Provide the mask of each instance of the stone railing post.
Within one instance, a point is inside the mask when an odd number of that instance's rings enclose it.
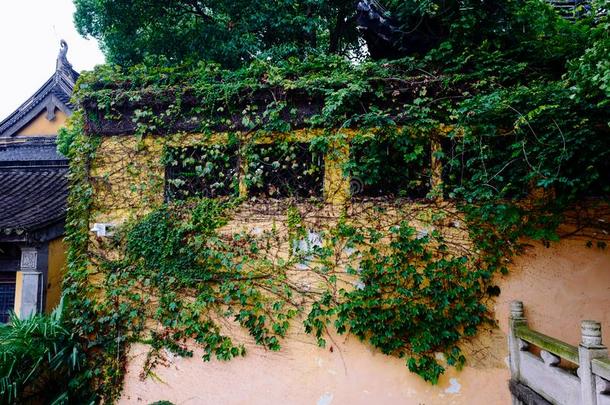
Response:
[[[510,304],[509,329],[509,334],[508,338],[509,342],[509,361],[512,380],[519,381],[520,375],[520,367],[519,365],[520,353],[523,349],[522,341],[517,337],[516,332],[517,326],[526,325],[527,321],[524,315],[524,309],[522,301],[512,301]]]
[[[20,293],[20,301],[17,306],[20,310],[16,312],[20,319],[24,319],[40,311],[42,303],[41,295],[42,291],[42,274],[38,269],[38,252],[36,248],[32,247],[21,247],[21,254],[20,272],[19,273],[21,290]]]
[[[578,349],[579,353],[579,365],[578,374],[580,378],[581,386],[581,397],[583,405],[597,405],[597,398],[595,377],[592,372],[592,368],[591,361],[596,358],[608,357],[608,352],[606,347],[602,345],[601,324],[598,322],[590,320],[584,320],[581,324],[581,342]]]

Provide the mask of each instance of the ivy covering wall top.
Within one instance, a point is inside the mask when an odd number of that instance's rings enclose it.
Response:
[[[279,60],[257,59],[233,71],[208,62],[176,66],[159,60],[130,67],[102,66],[82,75],[74,95],[81,109],[59,140],[60,148],[71,160],[71,191],[68,227],[69,269],[65,287],[70,326],[81,339],[90,362],[88,377],[103,398],[118,395],[128,343],[142,339],[151,345],[148,367],[153,367],[162,347],[182,355],[192,354],[184,342],[191,338],[204,349],[206,360],[213,356],[225,360],[245,353],[243,346],[222,332],[217,317],[225,317],[245,328],[256,343],[277,351],[290,325],[297,320],[324,346],[327,327],[355,335],[385,354],[403,357],[409,370],[434,383],[447,366],[461,366],[466,360],[459,345],[493,320],[487,302],[498,292],[493,283],[493,275],[506,270],[524,235],[550,243],[558,238],[557,226],[575,212],[577,232],[603,229],[607,225],[587,206],[605,207],[610,188],[610,120],[607,55],[608,17],[565,22],[539,1],[525,1],[510,18],[511,29],[461,47],[453,36],[425,55],[392,61],[354,61],[334,55],[315,55]],[[157,168],[165,166],[166,191],[175,198],[157,198],[144,214],[133,215],[107,242],[98,241],[88,233],[100,184],[113,178],[96,159],[108,144],[129,141],[124,149],[145,156]],[[245,208],[243,189],[268,197],[278,190],[287,199],[277,206],[281,225],[259,234],[241,232],[230,234],[222,228]],[[325,209],[317,197],[335,151],[342,155],[339,177],[362,180],[330,222],[320,224],[309,220],[307,214]],[[135,189],[149,185],[147,168],[125,154],[124,171]],[[164,148],[146,149],[160,139],[185,140],[198,133],[209,141],[187,145],[163,143]],[[316,281],[312,290],[293,282],[294,271],[307,271]],[[359,191],[371,198],[392,197],[374,204],[357,202]],[[286,180],[301,176],[303,183],[271,185],[275,178]],[[466,240],[466,248],[451,241],[457,227]],[[603,232],[586,236],[603,249]],[[289,135],[303,128],[313,135],[293,140]],[[437,352],[445,354],[445,363],[438,361]],[[213,140],[221,132],[223,142]]]

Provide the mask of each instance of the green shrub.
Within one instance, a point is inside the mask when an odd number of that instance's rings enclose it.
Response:
[[[60,404],[67,403],[85,403],[90,402],[83,394],[88,392],[86,374],[82,372],[85,364],[85,356],[78,339],[67,326],[63,317],[63,302],[50,315],[38,314],[22,320],[13,314],[8,324],[0,327],[0,404],[31,403]]]

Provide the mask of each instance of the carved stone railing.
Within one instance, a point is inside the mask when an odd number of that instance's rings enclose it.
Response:
[[[509,354],[511,377],[509,387],[511,391],[514,405],[527,404],[555,404],[610,405],[610,360],[607,349],[602,343],[600,322],[586,320],[581,322],[581,344],[577,347],[538,332],[529,328],[524,314],[523,303],[519,301],[513,301],[510,306],[509,331]]]

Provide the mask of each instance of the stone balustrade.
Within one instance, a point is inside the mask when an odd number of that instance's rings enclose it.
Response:
[[[509,332],[509,359],[511,375],[509,386],[513,400],[513,405],[554,404],[610,405],[610,360],[607,349],[602,343],[600,322],[586,320],[581,322],[581,342],[578,347],[569,344],[529,328],[524,313],[523,302],[514,300],[510,305]]]

